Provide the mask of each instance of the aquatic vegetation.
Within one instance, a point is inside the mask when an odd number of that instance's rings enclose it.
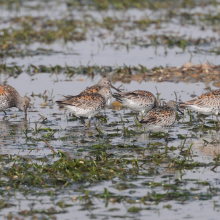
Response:
[[[88,219],[119,219],[124,218],[129,219],[162,218],[166,216],[181,218],[217,218],[220,209],[219,198],[220,194],[218,170],[220,165],[219,134],[219,127],[212,116],[208,116],[202,125],[202,115],[186,110],[183,117],[178,116],[175,125],[166,130],[150,131],[140,124],[136,114],[117,102],[112,103],[91,120],[91,128],[86,131],[84,118],[78,118],[58,108],[55,102],[64,95],[75,95],[115,70],[115,74],[111,76],[111,82],[123,91],[148,90],[163,102],[168,100],[183,101],[193,99],[207,90],[220,88],[219,79],[220,70],[219,61],[218,13],[219,2],[214,0],[179,0],[175,1],[127,0],[120,1],[112,0],[96,0],[84,1],[72,0],[22,1],[12,0],[8,1],[0,0],[2,15],[0,19],[0,64],[1,80],[18,87],[20,95],[28,95],[32,99],[27,118],[15,109],[8,111],[8,116],[0,115],[0,219],[71,219],[73,215]]]

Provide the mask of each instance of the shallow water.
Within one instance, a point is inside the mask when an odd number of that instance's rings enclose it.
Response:
[[[100,22],[107,18],[122,20],[122,24],[116,24],[114,30],[109,30],[105,28],[99,28],[94,25],[86,26],[86,40],[64,42],[63,40],[57,40],[48,44],[36,41],[27,45],[21,44],[17,49],[19,53],[12,56],[5,56],[2,62],[26,67],[31,64],[36,66],[43,65],[77,66],[82,65],[117,66],[122,66],[125,64],[129,66],[136,66],[140,64],[152,68],[156,66],[181,66],[186,62],[190,61],[196,64],[209,62],[217,65],[219,60],[218,54],[219,46],[219,32],[215,30],[215,26],[211,26],[201,23],[195,24],[194,22],[198,20],[197,14],[201,13],[214,15],[219,11],[213,6],[203,8],[197,7],[188,12],[195,16],[193,23],[188,20],[178,18],[167,18],[167,14],[166,10],[162,10],[156,11],[132,9],[121,11],[108,10],[107,12],[82,9],[81,10],[73,9],[69,10],[65,2],[51,2],[39,4],[33,0],[32,3],[23,4],[18,10],[8,10],[3,6],[1,10],[0,21],[0,29],[9,28],[14,29],[18,29],[15,22],[10,20],[22,17],[24,21],[26,17],[38,18],[43,20],[70,19],[82,20],[87,19],[88,21],[94,19]],[[199,39],[203,39],[208,41],[197,45],[198,44],[189,45],[184,49],[176,43],[166,45],[158,38],[159,43],[155,43],[149,36],[160,36],[173,37],[175,42],[176,38],[194,40]],[[161,19],[162,21],[159,27],[153,23],[148,26],[144,29],[134,28],[130,23],[137,22],[141,19]],[[179,13],[185,12],[185,9],[178,9]],[[83,31],[83,27],[80,26],[79,32]],[[210,51],[216,50],[216,54]],[[169,19],[168,23],[165,19]]]
[[[219,36],[218,25],[203,21],[201,15],[219,15],[219,5],[206,5],[205,7],[181,8],[176,9],[177,16],[169,17],[170,9],[151,10],[147,9],[136,9],[99,11],[85,7],[68,8],[65,1],[24,1],[10,5],[6,4],[0,7],[0,37],[4,32],[4,28],[18,28],[22,25],[16,19],[25,21],[31,18],[37,18],[38,28],[43,28],[42,23],[49,19],[56,23],[58,19],[68,20],[73,17],[79,24],[78,31],[86,31],[85,40],[74,40],[64,43],[64,39],[57,39],[47,44],[37,39],[29,43],[9,42],[4,43],[13,43],[15,49],[9,49],[10,53],[2,54],[0,62],[9,66],[17,65],[23,70],[18,75],[2,72],[0,76],[0,82],[6,82],[17,89],[21,96],[27,95],[32,99],[26,120],[23,113],[14,108],[7,111],[7,117],[0,111],[0,211],[0,218],[11,219],[146,219],[146,216],[152,219],[217,219],[220,211],[219,198],[220,194],[219,163],[219,133],[214,116],[206,117],[204,128],[197,114],[186,111],[184,117],[180,116],[173,126],[162,132],[149,132],[137,123],[135,113],[121,106],[111,105],[92,119],[89,132],[82,121],[69,115],[69,111],[59,110],[55,101],[66,95],[76,95],[88,86],[95,84],[105,75],[104,70],[82,74],[50,73],[45,72],[28,74],[27,68],[31,65],[38,67],[42,65],[49,66],[72,66],[76,67],[97,65],[98,67],[107,66],[113,69],[124,65],[131,67],[141,64],[149,69],[154,67],[181,66],[188,61],[197,64],[209,62],[219,66]],[[114,78],[114,85],[126,91],[141,89],[150,91],[154,94],[160,93],[160,99],[167,101],[172,100],[183,101],[188,100],[210,89],[217,89],[212,83],[161,82],[124,80],[123,84]],[[44,177],[40,176],[44,166],[51,165],[62,159],[62,153],[74,161],[80,160],[81,165],[91,160],[99,170],[95,175],[90,169],[76,175],[82,175],[84,179],[70,177],[65,168],[51,177],[49,167]],[[87,24],[90,20],[101,22],[107,17],[122,21],[115,24],[113,28],[106,26],[99,26],[96,22]],[[136,26],[140,20],[155,19],[148,27]],[[54,154],[42,139],[47,141],[58,154]],[[189,18],[181,17],[182,11],[191,14]],[[159,36],[156,44],[151,35]],[[65,184],[60,178],[67,179]],[[197,44],[197,39],[204,40]],[[20,165],[26,170],[19,170]],[[111,178],[106,179],[106,172]],[[188,43],[184,49],[185,39]],[[212,53],[213,47],[217,53]],[[28,159],[24,163],[23,158]]]
[[[48,142],[56,151],[61,150],[70,154],[73,159],[93,155],[91,146],[101,143],[105,143],[106,137],[111,146],[104,150],[109,154],[114,154],[117,158],[124,157],[142,158],[142,154],[131,147],[125,148],[115,147],[119,144],[128,146],[132,143],[146,150],[145,155],[150,155],[160,149],[162,152],[166,141],[162,138],[150,138],[146,132],[136,133],[130,137],[125,137],[121,131],[123,127],[119,115],[125,120],[125,124],[128,129],[134,129],[134,116],[128,109],[113,110],[112,106],[99,114],[107,116],[108,121],[103,123],[94,118],[90,129],[88,132],[80,121],[66,121],[71,118],[65,111],[60,111],[54,101],[67,94],[77,94],[84,88],[97,82],[101,77],[96,75],[93,79],[80,75],[67,82],[64,74],[55,75],[46,73],[30,76],[23,72],[17,79],[10,78],[6,81],[18,90],[21,95],[44,94],[45,88],[49,88],[47,106],[42,107],[43,98],[36,96],[32,99],[33,106],[28,110],[27,122],[25,122],[23,113],[13,109],[9,111],[7,119],[3,120],[4,113],[1,113],[1,146],[0,154],[22,155],[33,160],[44,157],[50,160],[51,151],[42,140],[43,136],[50,132],[42,130],[34,135],[35,122],[43,129],[48,127],[57,131]],[[116,202],[104,201],[92,196],[92,203],[86,208],[87,201],[71,200],[83,194],[78,190],[82,187],[77,182],[59,190],[55,190],[56,194],[52,197],[44,195],[36,195],[29,189],[28,197],[24,198],[23,193],[17,192],[10,200],[15,206],[2,210],[1,215],[5,216],[10,212],[15,213],[32,208],[37,210],[50,208],[59,201],[64,201],[72,206],[63,209],[56,206],[56,210],[66,211],[57,215],[58,219],[71,219],[74,214],[74,219],[85,218],[119,218],[123,217],[143,219],[147,216],[160,219],[199,218],[215,219],[218,214],[218,202],[219,196],[218,191],[208,199],[202,200],[198,197],[209,192],[211,186],[199,187],[198,182],[206,181],[213,187],[219,187],[218,168],[214,172],[210,170],[210,166],[180,171],[166,167],[158,166],[158,170],[154,175],[147,177],[140,175],[127,180],[116,178],[110,181],[103,181],[99,183],[90,183],[84,184],[83,189],[87,189],[93,195],[101,194],[106,187],[114,195],[123,199],[120,203]],[[186,116],[169,129],[169,141],[168,146],[178,147],[183,142],[177,135],[186,135],[190,137],[192,133],[195,137],[186,139],[186,146],[193,142],[192,155],[187,159],[209,164],[214,157],[212,144],[204,146],[203,139],[210,141],[215,139],[217,134],[213,129],[213,135],[209,135],[199,138],[200,131],[196,133],[188,129],[193,128],[195,124],[187,127],[184,123],[190,119]],[[162,82],[164,83],[146,82],[139,83],[133,81],[129,84],[124,84],[123,89],[128,90],[143,89],[148,90],[156,94],[155,86],[164,100],[175,99],[174,91],[176,91],[178,99],[183,100],[190,99],[192,94],[200,94],[205,91],[206,85],[202,83],[193,84]],[[188,199],[181,201],[172,200],[162,201],[158,204],[148,201],[146,205],[140,203],[140,198],[153,192],[158,193],[169,193],[161,187],[166,183],[173,184],[178,180],[182,183],[178,186],[180,192],[188,192]],[[132,205],[141,209],[137,214],[126,212]],[[98,137],[94,126],[95,124],[100,127],[104,134]],[[149,147],[149,143],[158,142],[162,143],[155,150]],[[28,128],[27,135],[35,138],[27,140],[21,129]],[[109,139],[108,134],[114,134],[116,126],[119,130],[118,135]],[[39,114],[46,117],[47,121],[43,123]],[[150,185],[155,182],[162,184],[156,187]],[[179,149],[173,151],[173,155],[179,155]],[[209,209],[212,213],[212,217],[207,213]],[[107,126],[113,123],[117,124],[112,127]],[[120,86],[119,82],[113,86]],[[17,117],[11,118],[16,113]],[[65,142],[61,137],[66,137]],[[4,75],[1,80],[5,80]],[[149,169],[148,164],[145,169]],[[25,85],[21,84],[25,81]]]

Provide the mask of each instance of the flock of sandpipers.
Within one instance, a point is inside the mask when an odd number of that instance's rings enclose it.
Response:
[[[87,128],[89,128],[91,118],[111,103],[111,98],[113,97],[123,105],[133,111],[145,113],[147,114],[140,120],[140,123],[149,125],[168,126],[173,125],[176,119],[176,112],[178,111],[182,113],[179,108],[188,108],[204,115],[215,115],[219,124],[219,121],[217,116],[220,109],[220,89],[210,91],[192,100],[179,103],[172,100],[166,103],[164,102],[162,106],[151,92],[142,90],[137,90],[129,92],[122,92],[113,86],[110,80],[110,76],[107,76],[99,81],[98,83],[90,87],[88,87],[79,94],[74,96],[70,95],[64,96],[64,99],[56,101],[59,106],[67,109],[77,117],[87,117],[88,119]],[[26,96],[22,98],[14,88],[6,84],[0,84],[0,111],[5,112],[8,108],[15,107],[24,111],[27,115],[27,109],[30,102],[30,98]],[[111,88],[116,89],[116,93],[111,93]]]

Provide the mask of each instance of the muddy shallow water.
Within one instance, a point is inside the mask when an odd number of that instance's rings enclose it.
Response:
[[[23,113],[13,109],[8,112],[8,117],[3,120],[5,114],[1,113],[1,147],[0,154],[21,155],[32,160],[45,157],[48,161],[53,160],[51,151],[42,140],[51,130],[43,130],[49,128],[57,132],[48,139],[49,143],[56,151],[60,150],[67,153],[73,158],[81,158],[94,155],[91,146],[105,143],[107,139],[110,147],[105,148],[105,152],[119,158],[123,156],[128,158],[132,157],[141,159],[143,153],[140,149],[145,149],[144,155],[150,155],[157,151],[162,151],[167,142],[162,138],[149,138],[149,134],[142,128],[135,127],[134,116],[128,109],[114,110],[114,105],[106,109],[99,114],[107,117],[107,122],[102,122],[97,118],[92,120],[91,128],[88,132],[80,120],[67,121],[72,118],[67,112],[60,111],[54,101],[61,98],[63,94],[77,94],[84,88],[97,82],[101,76],[95,76],[93,80],[85,76],[78,75],[70,81],[66,81],[66,77],[62,74],[57,75],[45,73],[35,75],[31,77],[23,72],[17,79],[11,78],[6,81],[18,90],[21,95],[43,94],[46,88],[51,88],[46,93],[48,98],[46,107],[41,104],[46,102],[42,97],[36,96],[32,97],[33,106],[28,111],[27,121],[25,123]],[[48,210],[53,206],[58,207],[60,214],[56,215],[58,219],[101,218],[130,218],[145,219],[147,215],[151,218],[166,219],[192,218],[215,219],[218,215],[218,203],[219,195],[217,190],[215,195],[203,199],[199,198],[207,194],[211,187],[219,187],[218,168],[211,172],[211,166],[198,168],[178,170],[161,165],[148,178],[141,175],[144,169],[149,169],[148,165],[143,165],[140,169],[140,175],[127,180],[117,178],[99,183],[85,183],[82,188],[81,184],[73,183],[67,187],[55,190],[56,195],[52,196],[40,195],[34,195],[33,190],[43,190],[38,187],[31,188],[26,197],[18,190],[13,197],[9,198],[8,202],[12,202],[14,206],[2,210],[1,215],[6,216],[8,212],[15,213],[25,210]],[[203,130],[194,132],[190,129],[200,122],[195,122],[188,126],[184,123],[190,121],[186,113],[185,119],[181,118],[169,130],[169,142],[167,146],[179,147],[183,141],[178,135],[187,135],[186,145],[193,143],[188,161],[192,160],[207,164],[213,161],[214,151],[218,153],[218,146],[204,145],[203,138],[210,142],[220,137],[214,130],[201,137]],[[191,84],[162,82],[164,83],[146,82],[139,83],[133,81],[129,84],[123,84],[124,90],[146,89],[156,94],[156,87],[163,100],[175,99],[174,90],[179,100],[184,100],[190,99],[192,94],[200,94],[205,91],[206,85],[202,83]],[[180,191],[186,193],[186,197],[183,201],[163,200],[158,204],[149,200],[146,204],[140,203],[140,198],[153,192],[158,194],[169,193],[169,189],[165,190],[163,184],[173,184],[177,181],[181,182],[178,187]],[[112,200],[104,201],[94,196],[103,193],[105,188],[113,195],[126,199],[119,203]],[[128,129],[139,131],[130,136],[124,136],[120,115],[122,116]],[[92,197],[82,201],[78,199],[84,194],[81,189],[88,190]],[[60,208],[57,203],[63,201],[71,207]],[[139,147],[138,151],[131,147],[125,148],[118,147],[132,144]],[[103,134],[99,136],[94,125],[101,127]],[[28,129],[27,135],[34,139],[26,139],[22,129]],[[34,135],[35,123],[42,129]],[[161,142],[154,150],[149,143]],[[126,212],[134,206],[140,210],[136,212]],[[180,152],[177,147],[171,154],[178,156]],[[208,185],[203,186],[198,183],[207,181]],[[40,115],[48,118],[44,123]],[[109,136],[115,133],[117,127],[117,135]],[[11,118],[16,113],[17,117]],[[119,82],[114,86],[120,86]],[[89,206],[88,200],[92,202]],[[43,215],[35,214],[39,217]],[[5,79],[4,75],[1,80]]]
[[[55,101],[66,95],[76,95],[88,86],[95,84],[108,72],[118,68],[118,77],[112,78],[115,86],[127,91],[140,89],[149,91],[166,101],[172,100],[183,101],[188,100],[210,89],[216,89],[219,84],[219,1],[177,1],[173,4],[168,1],[147,1],[148,5],[139,0],[141,7],[134,6],[132,2],[123,1],[123,10],[113,1],[109,1],[113,6],[100,10],[100,1],[43,1],[0,1],[0,82],[6,82],[17,89],[21,96],[27,95],[32,99],[26,120],[23,113],[14,108],[7,111],[7,117],[0,111],[0,219],[146,219],[146,217],[153,219],[217,219],[219,215],[220,180],[219,176],[220,156],[219,144],[220,138],[216,118],[212,116],[207,117],[203,126],[199,115],[186,110],[184,116],[179,115],[175,124],[169,128],[150,133],[137,122],[135,113],[114,102],[92,119],[90,130],[86,129],[83,121],[58,108]],[[200,66],[195,66],[191,69],[183,65],[189,61]],[[51,152],[50,145],[56,153]],[[170,70],[167,66],[175,67]]]

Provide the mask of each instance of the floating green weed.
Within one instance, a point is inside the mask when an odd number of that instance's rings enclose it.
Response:
[[[197,115],[189,111],[184,121],[180,120],[168,133],[161,132],[153,133],[148,136],[143,133],[141,125],[133,113],[120,114],[114,110],[113,115],[116,119],[106,116],[96,116],[97,125],[86,133],[80,125],[72,127],[73,122],[67,129],[62,125],[63,129],[59,127],[61,121],[77,121],[75,117],[70,118],[54,111],[51,121],[51,115],[42,113],[24,126],[20,127],[22,123],[19,118],[9,118],[17,122],[5,130],[3,125],[1,132],[0,178],[0,209],[4,209],[4,217],[10,219],[30,218],[32,219],[65,218],[64,214],[77,209],[80,213],[88,211],[87,218],[103,218],[98,215],[93,214],[93,210],[100,208],[106,217],[111,219],[137,216],[141,218],[146,209],[150,216],[152,210],[159,213],[158,203],[168,212],[176,210],[176,203],[181,204],[207,200],[213,201],[220,195],[218,173],[220,158],[218,150],[218,131],[215,120],[206,121],[205,125],[198,119]],[[63,47],[87,40],[99,39],[105,45],[120,49],[125,49],[128,53],[134,47],[155,47],[155,54],[158,47],[164,48],[164,56],[168,55],[169,49],[178,47],[181,52],[188,52],[189,46],[194,46],[198,53],[212,53],[219,54],[218,37],[200,37],[194,38],[185,36],[180,33],[161,31],[169,23],[197,27],[205,31],[208,28],[218,32],[219,14],[188,9],[213,6],[219,7],[219,3],[211,0],[201,1],[165,1],[125,0],[121,1],[111,0],[102,1],[98,0],[84,1],[73,0],[37,2],[11,0],[0,2],[1,7],[7,7],[8,13],[13,12],[9,19],[4,18],[0,32],[0,56],[3,60],[0,66],[0,70],[4,78],[12,77],[17,78],[22,72],[26,73],[33,79],[42,73],[47,73],[51,76],[56,76],[55,84],[59,82],[59,74],[63,74],[66,81],[76,80],[77,75],[92,79],[98,75],[103,76],[115,69],[117,73],[112,76],[112,82],[129,82],[134,79],[138,81],[203,82],[209,83],[219,79],[219,65],[211,66],[212,71],[204,72],[205,66],[199,65],[191,68],[179,67],[162,67],[160,63],[154,68],[150,69],[148,64],[144,65],[138,64],[134,66],[127,64],[115,67],[110,66],[86,65],[73,66],[63,65],[37,64],[41,61],[22,66],[19,62],[8,64],[8,58],[19,58],[37,56],[50,56],[54,54],[65,55],[64,51],[58,51],[43,48],[45,44],[62,44]],[[21,12],[29,10],[36,15],[47,3],[50,8],[50,3],[65,6],[69,10],[55,18],[48,16],[20,16]],[[144,15],[137,18],[126,16],[117,16],[118,12],[123,14],[128,8],[135,8],[152,10],[150,15]],[[47,102],[51,99],[53,106],[54,91],[50,90],[37,94],[31,93],[32,98]],[[213,158],[208,161],[202,153],[208,149]],[[219,206],[216,201],[213,207],[213,212],[218,211]],[[154,27],[159,34],[150,34],[149,30]],[[145,33],[144,37],[137,37],[135,31]],[[30,205],[24,209],[23,200],[29,201]],[[39,49],[31,49],[34,44],[40,44]],[[207,46],[207,50],[200,50],[199,46]],[[200,179],[192,176],[201,172]],[[154,14],[154,10],[163,9],[163,14],[159,11]],[[73,56],[80,55],[74,51]],[[75,16],[75,12],[79,13],[79,17]],[[212,175],[206,176],[206,171]],[[113,8],[115,15],[111,15]],[[160,94],[157,90],[158,99]]]
[[[133,213],[137,213],[143,209],[138,207],[133,206],[129,208],[128,211],[129,212]]]

